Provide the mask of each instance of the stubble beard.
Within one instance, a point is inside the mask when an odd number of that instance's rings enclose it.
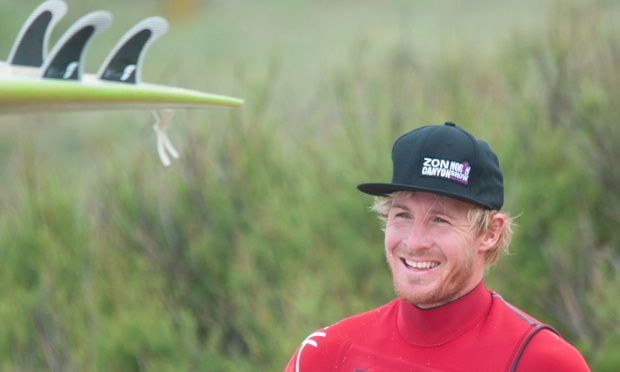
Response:
[[[444,277],[436,278],[432,288],[427,289],[415,288],[424,284],[420,280],[412,279],[397,278],[394,268],[390,264],[394,289],[398,297],[421,308],[428,308],[440,306],[457,299],[468,292],[473,288],[468,288],[470,281],[476,270],[475,267],[473,254],[469,254],[463,259],[456,263],[455,267]],[[399,261],[395,264],[402,264]]]

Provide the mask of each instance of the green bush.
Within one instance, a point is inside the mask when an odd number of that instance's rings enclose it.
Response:
[[[330,66],[318,81],[301,75],[294,83],[287,79],[290,55],[270,51],[255,69],[249,61],[234,61],[234,82],[218,76],[215,87],[231,87],[247,100],[243,108],[213,112],[179,112],[171,135],[182,151],[182,159],[166,170],[157,163],[151,130],[141,141],[135,123],[148,124],[142,113],[62,114],[3,118],[0,152],[0,253],[0,315],[5,321],[0,343],[0,370],[93,370],[144,371],[206,370],[210,371],[281,370],[299,343],[313,330],[384,303],[394,297],[384,257],[380,224],[368,209],[372,199],[354,190],[359,182],[391,179],[389,152],[395,137],[419,125],[452,120],[489,141],[498,151],[506,177],[506,209],[520,215],[511,253],[489,272],[488,286],[533,315],[556,327],[581,350],[594,371],[611,371],[617,366],[619,273],[620,175],[615,169],[620,135],[618,127],[620,39],[601,25],[604,2],[556,2],[543,35],[516,34],[490,57],[466,46],[441,53],[430,64],[418,63],[418,51],[404,35],[388,47],[375,45],[370,35],[352,44],[347,67]],[[204,76],[181,68],[173,74],[179,85],[202,85]],[[202,29],[201,21],[184,25],[186,32]]]

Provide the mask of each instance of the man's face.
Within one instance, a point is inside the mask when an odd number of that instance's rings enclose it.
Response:
[[[484,253],[486,249],[482,242],[482,238],[470,226],[467,215],[470,204],[455,199],[428,193],[405,193],[393,200],[388,216],[385,232],[385,247],[387,260],[391,269],[395,291],[399,297],[422,308],[436,307],[464,296],[478,284],[482,278],[484,269]]]

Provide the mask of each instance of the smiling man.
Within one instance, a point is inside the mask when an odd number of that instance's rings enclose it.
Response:
[[[512,217],[501,210],[504,198],[503,177],[497,157],[488,145],[452,123],[422,127],[405,134],[395,142],[392,150],[393,176],[391,183],[365,183],[357,186],[360,191],[377,197],[373,208],[384,222],[386,259],[391,270],[396,299],[374,310],[348,318],[313,333],[303,341],[289,362],[286,371],[530,371],[589,371],[588,366],[578,351],[562,339],[556,331],[506,302],[498,294],[486,289],[483,280],[484,271],[495,263],[500,253],[508,249],[512,233]]]

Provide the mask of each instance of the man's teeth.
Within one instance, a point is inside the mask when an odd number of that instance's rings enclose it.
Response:
[[[416,262],[408,260],[404,260],[407,266],[414,268],[423,269],[428,269],[433,268],[439,265],[439,263],[437,262]]]

